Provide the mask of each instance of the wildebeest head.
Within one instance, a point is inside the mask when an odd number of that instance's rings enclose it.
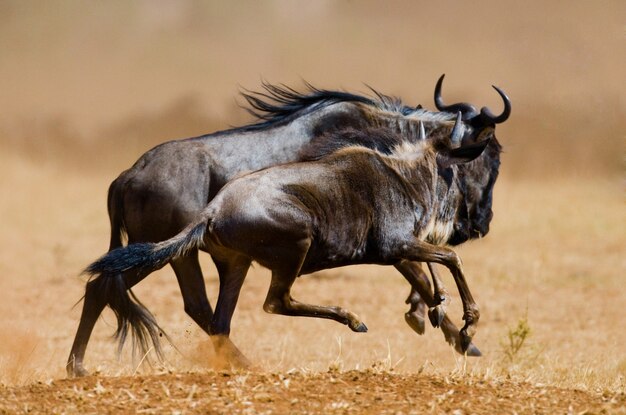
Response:
[[[487,147],[479,157],[469,163],[458,165],[456,183],[462,195],[460,207],[455,221],[454,232],[448,243],[452,245],[458,245],[468,240],[485,236],[489,231],[490,222],[493,216],[492,207],[493,189],[499,173],[501,146],[496,139],[492,126],[484,129],[476,140],[476,144],[489,140]]]
[[[459,212],[459,216],[455,222],[455,231],[449,242],[453,245],[459,244],[471,239],[481,237],[487,234],[492,216],[492,204],[493,188],[499,172],[501,146],[495,136],[495,127],[509,118],[511,111],[511,103],[508,97],[500,88],[493,86],[503,100],[504,108],[501,114],[496,116],[487,107],[483,107],[479,112],[473,105],[466,103],[444,104],[440,93],[445,74],[439,78],[435,89],[434,98],[436,106],[440,111],[459,112],[465,128],[463,135],[457,137],[453,145],[462,145],[482,142],[489,139],[489,144],[481,156],[470,163],[458,166],[458,185],[463,195],[463,205]]]

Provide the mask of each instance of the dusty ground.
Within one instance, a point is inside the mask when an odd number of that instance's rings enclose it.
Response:
[[[626,323],[624,319],[626,258],[626,212],[624,208],[625,53],[623,30],[624,2],[536,2],[532,7],[520,2],[399,2],[383,9],[375,2],[267,2],[172,2],[98,3],[1,1],[0,7],[0,294],[0,412],[251,412],[433,412],[584,413],[623,412],[626,383]],[[216,373],[209,341],[185,314],[175,277],[168,267],[152,275],[135,290],[175,343],[165,345],[165,361],[151,369],[132,359],[127,349],[118,360],[112,340],[115,318],[107,310],[97,324],[86,354],[86,368],[98,376],[66,381],[64,367],[79,317],[84,283],[81,270],[105,251],[110,233],[104,200],[109,183],[151,146],[170,138],[192,136],[250,121],[234,102],[238,85],[257,89],[261,78],[298,87],[302,78],[323,87],[365,91],[364,82],[406,101],[432,108],[432,86],[442,72],[447,73],[443,96],[500,109],[500,103],[490,84],[502,86],[513,99],[513,116],[496,131],[504,147],[502,173],[495,190],[495,215],[489,236],[459,248],[473,293],[482,311],[476,341],[484,357],[465,362],[446,345],[439,331],[428,327],[425,336],[418,336],[403,322],[408,285],[394,269],[372,266],[347,267],[300,278],[293,289],[296,298],[321,304],[339,304],[359,314],[370,328],[368,334],[356,334],[333,322],[268,315],[261,310],[269,280],[268,272],[258,266],[249,272],[233,322],[232,339],[259,368],[257,373]],[[218,276],[206,254],[201,259],[210,300],[215,304]],[[444,280],[452,296],[450,316],[460,326],[461,306],[450,275]]]
[[[504,413],[567,414],[626,413],[626,395],[622,393],[595,394],[576,390],[501,381],[490,381],[471,378],[437,377],[417,374],[403,375],[371,371],[359,371],[316,373],[237,373],[223,372],[172,374],[116,378],[92,377],[76,380],[63,380],[20,387],[0,387],[0,413],[130,413],[215,414],[308,414],[312,413],[365,414],[414,414],[429,413],[482,414]]]

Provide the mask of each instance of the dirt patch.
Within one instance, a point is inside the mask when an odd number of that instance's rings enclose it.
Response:
[[[242,373],[220,372],[177,374],[129,377],[91,377],[75,380],[63,380],[21,387],[0,387],[0,413],[119,413],[123,412],[136,413],[340,413],[453,413],[457,414],[514,413],[625,413],[626,397],[625,393],[596,395],[581,391],[506,381],[489,381],[470,378],[453,378],[414,374],[404,375],[371,371],[350,371],[342,373],[334,372],[309,374],[303,373]]]

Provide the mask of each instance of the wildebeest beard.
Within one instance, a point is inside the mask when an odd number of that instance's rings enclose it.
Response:
[[[455,178],[461,197],[456,219],[454,223],[454,230],[448,242],[449,245],[459,245],[469,240],[483,237],[488,233],[493,215],[492,209],[493,189],[499,173],[501,146],[492,134],[490,142],[481,156],[472,162],[458,166],[457,174]]]

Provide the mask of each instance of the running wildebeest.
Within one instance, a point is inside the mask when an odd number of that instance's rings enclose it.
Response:
[[[506,95],[498,90],[506,105],[503,114],[495,117],[484,108],[480,113],[470,104],[444,105],[441,98],[442,75],[435,88],[435,101],[440,113],[405,106],[398,100],[377,93],[378,100],[343,92],[312,89],[307,96],[286,88],[264,85],[269,94],[245,95],[262,122],[192,139],[167,142],[147,152],[131,168],[120,175],[109,187],[108,207],[111,224],[110,251],[121,246],[125,234],[129,243],[162,241],[173,236],[193,220],[229,180],[242,173],[297,160],[303,146],[330,131],[350,127],[360,129],[372,127],[386,128],[404,135],[414,134],[419,120],[423,120],[429,137],[451,131],[455,111],[461,111],[463,119],[463,142],[470,142],[487,130],[493,136],[493,127],[509,118],[510,103]],[[181,289],[185,310],[200,327],[206,332],[214,316],[205,291],[203,276],[198,261],[198,250],[194,249],[171,262]],[[90,334],[104,307],[115,303],[116,293],[104,290],[93,280],[87,284],[80,322],[68,360],[67,369],[70,376],[86,375],[83,361]],[[434,303],[430,289],[424,289],[417,294],[414,290],[411,296],[411,310],[405,317],[414,330],[423,332],[424,303],[419,299],[423,297],[430,304]],[[418,263],[404,262],[395,266],[405,276],[429,282]],[[461,352],[457,327],[448,319],[439,322],[447,341]],[[460,222],[456,239],[451,243],[460,243],[476,234],[477,224]],[[468,174],[468,188],[477,191],[487,183]],[[122,276],[128,289],[145,277],[127,273]],[[468,355],[479,355],[478,349],[471,345]],[[215,260],[219,273],[223,266]],[[122,338],[123,329],[118,327],[118,334]],[[369,146],[376,148],[376,143],[369,141]]]
[[[325,269],[355,264],[397,265],[409,260],[443,264],[452,272],[462,300],[465,324],[460,333],[462,351],[470,345],[480,314],[465,280],[459,257],[445,245],[455,236],[455,222],[461,217],[466,220],[468,195],[459,185],[457,164],[471,162],[489,148],[485,155],[488,163],[481,163],[483,176],[492,184],[472,203],[481,206],[490,198],[498,171],[500,147],[495,137],[453,148],[452,144],[460,143],[462,127],[459,114],[450,140],[432,139],[426,142],[423,124],[413,142],[382,129],[346,130],[330,133],[330,139],[318,145],[314,142],[305,150],[303,158],[311,161],[276,166],[236,178],[224,186],[196,220],[174,238],[158,243],[138,243],[115,249],[89,266],[87,272],[118,294],[118,304],[132,304],[121,273],[132,271],[141,277],[153,272],[191,249],[205,249],[221,264],[219,296],[209,331],[217,353],[230,363],[247,364],[247,360],[229,339],[231,320],[242,284],[253,260],[272,271],[271,283],[263,308],[268,313],[334,319],[358,333],[366,331],[366,325],[353,313],[339,307],[316,306],[295,301],[289,293],[297,276]],[[158,332],[158,326],[151,320],[143,321],[129,313],[116,316],[126,325],[149,324],[148,331]],[[345,143],[367,141],[367,137],[375,137],[377,143],[390,146],[390,154]],[[407,278],[416,290],[422,290],[418,280]],[[118,307],[124,312],[133,311],[129,308]]]

